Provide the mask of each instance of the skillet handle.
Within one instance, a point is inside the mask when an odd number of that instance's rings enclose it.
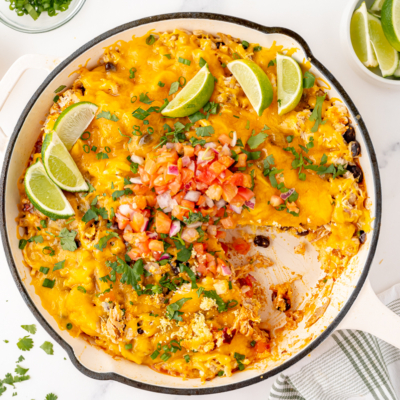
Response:
[[[41,69],[46,70],[49,72],[53,70],[61,61],[61,59],[53,56],[34,54],[29,54],[21,57],[15,61],[6,73],[0,82],[0,112],[13,90],[25,71],[29,69]],[[6,133],[0,126],[0,132],[2,137],[0,137],[0,145],[3,150],[12,132]]]
[[[349,329],[365,331],[400,349],[400,317],[393,312],[381,302],[374,292],[368,279],[367,279],[362,289],[355,302],[344,319],[339,325],[337,329]]]

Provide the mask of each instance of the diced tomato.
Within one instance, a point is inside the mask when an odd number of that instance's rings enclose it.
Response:
[[[182,232],[181,237],[184,241],[191,243],[197,240],[199,236],[199,234],[195,228],[184,228]]]
[[[169,190],[171,190],[171,196],[172,196],[179,192],[180,189],[182,185],[181,178],[180,174],[173,182],[168,185]]]
[[[155,192],[158,194],[160,194],[164,193],[169,190],[169,185],[164,185],[166,186],[161,186],[155,187]]]
[[[184,156],[193,157],[195,150],[192,146],[184,146]]]
[[[238,192],[238,188],[234,185],[231,183],[224,183],[222,189],[223,191],[222,196],[225,201],[229,203],[237,194]]]
[[[236,238],[233,243],[233,247],[237,253],[238,252],[240,254],[245,255],[247,254],[251,247],[251,245],[246,241],[242,238]]]
[[[211,199],[217,201],[219,201],[222,195],[222,188],[220,185],[214,184],[210,186],[206,192],[206,195]]]
[[[255,346],[254,349],[257,353],[263,353],[270,350],[270,345],[267,343],[263,341],[258,341]]]
[[[208,185],[212,185],[211,184],[218,175],[208,169],[207,169],[203,171],[196,177],[197,180],[202,182]]]
[[[217,212],[216,216],[222,218],[225,214],[226,210],[227,209],[223,207],[221,208],[217,211]]]
[[[169,233],[172,221],[166,214],[160,211],[157,211],[156,216],[155,225],[156,223],[156,231],[159,233],[163,233],[167,234]]]
[[[225,239],[226,237],[226,232],[224,231],[217,231],[216,238],[219,239]]]
[[[201,263],[197,265],[197,271],[203,275],[207,275],[208,271],[206,265]]]
[[[299,213],[299,211],[300,211],[295,202],[288,202],[287,205],[288,210],[292,212]]]
[[[218,161],[214,161],[209,167],[209,170],[214,173],[215,173],[216,177],[227,168],[226,166],[222,164]]]
[[[204,244],[202,243],[197,243],[193,245],[195,252],[199,255],[200,255],[204,254],[205,250],[204,252]]]
[[[241,196],[238,193],[230,202],[230,204],[240,207],[243,206],[246,200]]]
[[[243,174],[243,182],[242,186],[246,188],[251,188],[252,186],[253,185],[251,176],[248,174]]]
[[[209,185],[205,184],[207,183],[200,182],[196,182],[196,189],[200,191],[203,191],[207,189]]]
[[[236,223],[233,219],[233,218],[229,216],[230,217],[225,218],[220,221],[222,225],[225,229],[234,229],[236,227]]]
[[[161,186],[165,186],[168,183],[164,176],[165,175],[158,175],[155,179],[153,183],[155,187]]]
[[[183,217],[187,215],[188,215],[189,211],[188,211],[180,206],[178,204],[176,207],[175,205],[172,211],[172,216],[173,216],[181,221],[183,221]]]
[[[174,150],[171,151],[162,153],[157,159],[157,164],[160,165],[166,165],[169,163],[175,164],[179,157],[176,151]]]
[[[224,134],[223,134],[218,137],[219,142],[224,145],[225,144],[230,144],[232,140],[228,135]]]
[[[141,167],[139,168],[139,172],[141,179],[141,180],[143,184],[148,184],[150,181],[150,175],[144,170],[145,169]]]
[[[143,196],[135,196],[132,201],[132,208],[135,210],[144,210],[147,205],[146,198]]]
[[[136,259],[141,258],[141,255],[140,250],[135,248],[136,249],[133,249],[126,254],[133,260],[138,260]]]
[[[127,225],[128,225],[130,221],[128,220],[118,220],[118,228],[122,230],[124,230]]]
[[[217,267],[216,269],[217,265],[217,264],[215,260],[213,260],[207,263],[207,268],[210,272],[215,273],[216,273]]]
[[[187,192],[183,191],[181,192],[180,192],[173,197],[174,201],[175,199],[179,205],[180,205],[183,199],[186,194],[186,193]]]
[[[149,245],[149,241],[145,241],[147,242],[138,242],[136,245],[137,250],[141,253],[139,254],[146,254],[150,253]]]
[[[183,199],[181,202],[181,206],[184,207],[191,209],[193,212],[195,209],[195,203],[190,201],[186,200]]]
[[[185,183],[189,182],[194,176],[194,172],[191,170],[187,168],[182,168],[181,172],[182,178],[182,182]]]
[[[137,184],[132,188],[133,192],[137,195],[142,195],[146,194],[149,189],[149,187],[145,185],[141,185]]]
[[[220,157],[219,158],[219,162],[227,168],[229,168],[235,161],[235,160],[228,156],[224,155]]]
[[[150,218],[151,214],[151,211],[148,209],[143,209],[145,210],[141,210],[142,215],[147,218]]]
[[[274,195],[272,195],[270,199],[270,205],[272,205],[274,207],[278,207],[285,202],[278,196]]]
[[[114,301],[116,297],[115,298],[115,293],[112,289],[111,291],[100,295],[99,298],[100,301],[106,301],[104,300]]]
[[[159,167],[159,166],[155,161],[148,157],[147,157],[145,162],[145,166],[144,169],[147,174],[151,175],[155,174],[155,173]],[[143,183],[143,180],[142,181]]]
[[[202,152],[202,146],[198,145],[196,145],[194,149],[194,154],[197,156],[198,155],[201,150]]]
[[[179,155],[180,154],[181,154],[182,151],[183,153],[183,145],[180,143],[175,143],[175,149]]]
[[[238,194],[243,197],[246,201],[248,201],[254,197],[256,197],[255,196],[254,192],[249,189],[241,187],[239,187],[238,190]]]
[[[202,195],[198,198],[200,199],[197,201],[196,205],[200,207],[204,204],[205,204],[206,200],[206,197]]]
[[[229,249],[227,245],[225,243],[221,243],[221,246],[224,252],[227,253]]]
[[[238,155],[238,161],[235,167],[240,168],[246,167],[247,165],[246,163],[247,159],[247,155],[243,153]]]
[[[137,212],[135,212],[132,217],[130,224],[132,228],[135,232],[140,232],[142,227],[143,226],[145,221],[144,217],[141,213]]]
[[[162,241],[154,240],[150,240],[149,244],[148,246],[150,250],[158,252],[163,252],[164,250],[164,244]]]
[[[150,193],[145,196],[148,206],[153,207],[156,205],[156,195],[152,192],[148,192]]]

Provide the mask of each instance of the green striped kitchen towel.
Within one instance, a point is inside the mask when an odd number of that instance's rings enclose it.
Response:
[[[307,357],[280,375],[273,385],[268,400],[274,400],[396,400],[400,400],[400,350],[369,334],[360,331],[346,330],[339,330],[334,333]],[[379,295],[380,300],[400,316],[400,283]]]

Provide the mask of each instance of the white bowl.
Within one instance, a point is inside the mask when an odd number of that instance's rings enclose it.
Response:
[[[347,5],[342,18],[341,29],[341,41],[346,50],[347,57],[353,69],[357,72],[361,70],[363,75],[368,81],[381,86],[400,89],[400,79],[397,80],[392,78],[383,78],[379,69],[379,67],[372,69],[366,68],[358,58],[353,48],[350,36],[350,23],[353,13],[361,4],[363,0],[351,0]],[[374,0],[365,0],[368,9],[372,4]]]

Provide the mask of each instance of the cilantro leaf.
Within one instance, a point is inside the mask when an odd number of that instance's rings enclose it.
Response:
[[[42,349],[49,355],[54,355],[53,344],[47,341],[46,341],[39,347]]]
[[[312,74],[308,71],[307,70],[304,74],[303,84],[303,88],[308,89],[313,87],[315,82],[315,78],[313,74]]]
[[[20,350],[25,351],[29,351],[33,346],[33,341],[29,336],[25,336],[17,342],[17,345]]]
[[[181,264],[180,267],[181,272],[186,272],[188,275],[192,283],[191,288],[193,289],[197,289],[198,287],[196,283],[196,276],[195,274],[190,268],[183,264]]]
[[[30,370],[28,369],[22,368],[22,367],[18,365],[15,369],[15,373],[17,373],[19,375],[24,375]]]
[[[113,238],[119,237],[119,235],[118,234],[114,232],[110,232],[107,236],[102,237],[99,241],[94,247],[100,251],[102,252],[104,248],[106,248],[108,241]]]
[[[202,294],[205,297],[215,300],[216,303],[218,307],[218,312],[223,312],[227,310],[227,305],[223,300],[216,292],[215,290],[208,290],[210,291],[204,290]]]
[[[191,123],[194,123],[198,121],[206,118],[206,116],[202,113],[199,111],[197,111],[197,112],[189,116],[188,117]]]
[[[62,260],[64,261],[61,261],[55,264],[53,268],[53,272],[59,270],[60,270],[64,268],[65,262],[67,260]]]
[[[211,126],[206,126],[204,127],[200,127],[195,129],[197,135],[201,137],[210,137],[214,132],[214,128]]]
[[[268,135],[264,133],[259,133],[259,134],[252,136],[248,139],[247,143],[252,150],[255,149],[264,142]]]
[[[77,232],[72,230],[70,232],[67,228],[63,228],[60,232],[59,236],[61,239],[60,243],[63,250],[71,251],[72,252],[76,250],[77,246],[75,240],[76,235],[77,237]]]
[[[199,144],[200,146],[204,146],[205,143],[206,145],[206,141],[203,139],[198,139],[194,137],[191,137],[190,140],[190,142],[192,145],[194,147]]]
[[[58,396],[52,393],[48,394],[47,393],[45,400],[57,400],[58,398]]]
[[[115,115],[113,113],[112,115],[110,111],[102,111],[97,115],[96,119],[100,119],[102,118],[115,122],[116,122],[120,119]]]
[[[140,93],[139,101],[146,104],[150,104],[154,101],[150,99],[149,98],[147,95],[148,92],[144,93]]]
[[[35,334],[37,330],[36,325],[34,324],[30,325],[21,325],[22,328],[28,332],[32,334]]]
[[[179,81],[178,81],[171,83],[170,89],[168,94],[171,95],[177,92],[179,88],[179,85],[180,87]]]
[[[38,236],[34,236],[29,239],[28,242],[43,243],[44,239],[43,241],[43,236],[41,235],[36,235]]]
[[[183,321],[182,317],[180,316],[184,313],[179,311],[184,304],[186,302],[192,299],[193,298],[182,298],[176,302],[171,304],[166,307],[166,312],[165,316],[169,319],[173,319],[179,321]]]
[[[325,94],[322,96],[317,96],[316,103],[316,104],[312,113],[310,117],[309,118],[310,121],[315,121],[315,125],[311,128],[311,132],[317,132],[318,129],[320,124],[324,124],[325,122],[326,121],[322,121],[322,108],[324,100],[326,96]]]
[[[115,201],[120,197],[124,195],[128,195],[133,194],[132,190],[129,188],[127,188],[123,190],[118,190],[112,193],[112,197],[113,201]]]
[[[259,159],[261,155],[261,151],[251,152],[247,151],[243,149],[241,149],[243,153],[245,153],[247,156],[247,161],[253,160],[257,160]]]

